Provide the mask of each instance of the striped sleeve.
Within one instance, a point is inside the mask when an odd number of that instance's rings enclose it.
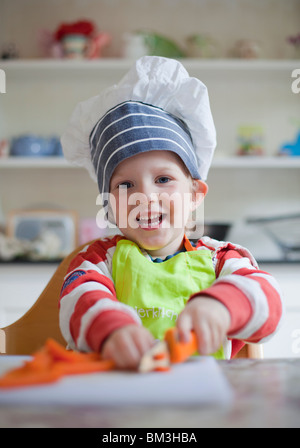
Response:
[[[140,319],[132,308],[119,302],[117,298],[111,274],[112,259],[116,245],[116,237],[99,240],[85,247],[71,262],[61,290],[59,315],[61,331],[70,348],[85,351],[99,351],[102,343],[112,331],[127,324],[140,324]]]
[[[240,340],[250,343],[262,343],[267,341],[270,337],[276,333],[281,324],[283,313],[283,303],[282,294],[279,286],[276,280],[270,274],[259,269],[256,262],[250,253],[245,249],[240,246],[222,242],[217,242],[206,237],[198,242],[197,249],[208,249],[212,251],[216,275],[216,280],[213,285],[200,293],[200,295],[208,295],[223,303],[229,311],[231,316],[231,326],[228,335],[230,339]]]

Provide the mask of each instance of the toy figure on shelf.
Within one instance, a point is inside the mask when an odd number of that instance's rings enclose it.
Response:
[[[101,57],[103,49],[111,43],[111,37],[108,33],[102,32],[97,32],[95,25],[90,21],[82,20],[72,23],[61,23],[54,33],[47,30],[40,30],[39,35],[39,42],[43,52],[43,55],[47,57],[75,59],[95,59]]]

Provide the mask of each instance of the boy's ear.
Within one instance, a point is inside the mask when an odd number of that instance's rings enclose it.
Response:
[[[191,207],[193,211],[197,209],[204,199],[208,191],[208,186],[204,181],[196,179],[193,179],[193,183],[192,202]]]

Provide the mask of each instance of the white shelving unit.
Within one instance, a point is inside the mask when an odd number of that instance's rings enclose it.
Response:
[[[16,70],[20,71],[24,70],[80,70],[117,70],[129,70],[134,60],[121,58],[103,58],[95,60],[78,60],[56,59],[18,59],[6,61],[4,59],[0,64],[2,69],[7,70]],[[188,71],[200,68],[206,70],[231,70],[238,71],[242,70],[261,71],[259,72],[272,70],[279,71],[293,70],[299,66],[298,61],[293,59],[289,60],[255,59],[209,59],[183,58],[179,60],[185,66]]]
[[[74,165],[72,165],[66,161],[63,157],[39,157],[41,158],[35,157],[9,157],[0,159],[0,169],[17,169],[36,168],[52,169],[61,168],[66,169],[79,168]]]
[[[288,128],[287,121],[282,119],[285,107],[292,118],[298,117],[299,107],[297,95],[292,93],[291,86],[293,80],[291,76],[294,69],[300,66],[300,61],[288,60],[192,59],[180,59],[192,77],[196,76],[205,82],[208,87],[216,124],[220,149],[216,154],[213,167],[235,167],[242,168],[255,167],[294,168],[299,166],[297,159],[287,159],[272,157],[278,150],[279,139],[274,139],[268,128],[274,123],[276,134],[280,123],[282,128]],[[39,59],[0,61],[0,66],[6,73],[8,94],[2,95],[0,106],[0,117],[4,117],[0,125],[0,138],[9,138],[14,134],[30,132],[37,133],[61,133],[75,104],[81,100],[96,94],[108,85],[118,81],[129,69],[133,64],[133,60],[109,58],[96,60],[77,60]],[[233,133],[237,131],[238,122],[250,123],[261,120],[271,135],[265,158],[233,158],[235,142]],[[22,167],[33,166],[53,168],[68,167],[61,161],[48,160],[40,161],[31,159],[27,161],[0,160],[0,167]],[[18,107],[34,117],[27,124],[28,116],[18,111]],[[42,109],[46,101],[50,106],[44,118]],[[27,111],[24,105],[27,101],[31,110]],[[64,99],[60,98],[60,93],[64,93]],[[11,126],[15,117],[17,123]],[[33,127],[29,131],[28,126]],[[286,135],[282,129],[282,135]]]
[[[260,198],[268,203],[274,197],[297,198],[300,158],[277,157],[279,146],[289,133],[292,140],[290,118],[299,117],[299,97],[291,92],[292,71],[300,65],[300,61],[294,60],[181,59],[189,74],[199,78],[207,85],[218,136],[218,144],[209,177],[211,187],[206,206],[206,211],[211,219],[233,219],[244,212],[245,202],[242,193],[244,187],[249,203],[257,199],[257,194],[250,195],[249,188],[242,185],[250,182],[260,188]],[[133,60],[108,58],[95,60],[32,59],[1,61],[0,66],[6,73],[7,93],[0,96],[0,139],[30,133],[41,135],[61,135],[74,108],[77,103],[96,94],[119,80],[132,66]],[[9,198],[0,193],[4,215],[11,209],[45,201],[56,202],[59,206],[78,210],[81,217],[95,216],[94,199],[89,203],[86,199],[95,196],[96,189],[84,169],[78,169],[60,157],[42,158],[9,157],[0,159],[0,191],[10,192]],[[239,124],[261,124],[266,132],[266,151],[263,157],[235,157],[236,136]],[[273,171],[284,181],[270,192],[269,186]],[[226,197],[234,195],[228,208],[219,196],[219,190]],[[37,188],[29,185],[36,182],[40,183]],[[20,183],[22,188],[14,191]]]

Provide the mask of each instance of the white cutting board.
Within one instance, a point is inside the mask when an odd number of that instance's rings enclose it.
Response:
[[[150,405],[227,404],[232,400],[232,391],[216,360],[210,357],[196,357],[183,364],[175,365],[167,372],[153,372],[142,374],[142,373],[114,371],[64,377],[59,381],[49,385],[21,388],[10,390],[0,390],[0,404],[75,405]],[[2,356],[0,360],[0,375],[10,369],[21,365],[26,357]]]

